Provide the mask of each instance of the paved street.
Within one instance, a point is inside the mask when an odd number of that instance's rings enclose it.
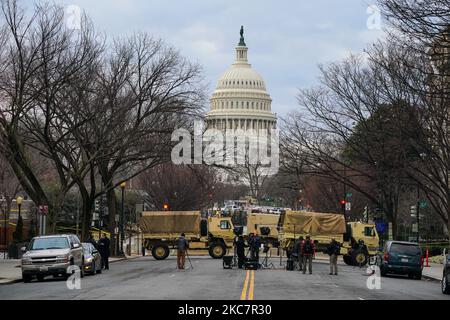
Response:
[[[95,276],[87,276],[81,281],[81,290],[68,290],[64,280],[49,278],[41,283],[34,281],[29,284],[20,283],[0,285],[0,299],[164,299],[186,299],[190,300],[203,299],[235,300],[244,299],[279,299],[283,300],[302,299],[348,299],[353,300],[384,299],[421,299],[436,300],[445,299],[450,300],[449,296],[441,294],[439,282],[426,280],[411,280],[405,277],[394,277],[382,278],[380,290],[367,290],[365,270],[341,265],[339,276],[328,276],[328,264],[321,262],[315,262],[313,275],[304,275],[296,271],[290,272],[283,270],[268,270],[246,271],[234,269],[230,270],[223,270],[221,260],[214,260],[208,257],[191,257],[194,268],[182,271],[175,269],[176,264],[175,257],[171,256],[166,261],[157,261],[150,257],[143,257],[117,262],[111,265],[111,270]],[[279,259],[273,258],[272,263],[279,268]]]

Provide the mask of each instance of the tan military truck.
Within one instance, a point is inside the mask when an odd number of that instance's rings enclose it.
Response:
[[[288,211],[280,215],[280,224],[279,239],[281,247],[286,251],[288,255],[292,252],[295,240],[301,236],[305,237],[309,233],[315,244],[317,251],[325,251],[327,246],[333,238],[341,244],[341,252],[344,262],[349,265],[366,265],[370,257],[376,255],[379,245],[379,237],[374,224],[369,224],[358,222],[350,222],[346,223],[344,216],[340,214],[321,213],[301,211]]]
[[[274,247],[278,246],[278,227],[280,218],[280,214],[255,213],[249,213],[247,216],[246,232],[245,233],[247,236],[251,233],[258,234],[261,238],[265,244],[268,244]]]
[[[152,252],[153,257],[158,260],[164,260],[170,255],[170,249],[175,249],[181,233],[185,233],[186,238],[189,242],[189,250],[208,250],[211,257],[215,259],[221,259],[226,253],[228,248],[232,248],[234,238],[233,225],[230,217],[223,217],[219,215],[206,218],[202,218],[200,211],[164,211],[160,212],[143,212],[140,221],[140,228],[143,233],[145,247]]]

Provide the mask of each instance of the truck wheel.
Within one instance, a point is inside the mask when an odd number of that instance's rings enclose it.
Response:
[[[30,275],[22,274],[22,278],[24,283],[30,283],[32,279],[32,276]]]
[[[368,253],[362,250],[355,250],[352,255],[352,257],[354,265],[359,266],[365,266],[367,263],[369,258]]]
[[[166,244],[162,243],[157,243],[159,244],[154,245],[152,249],[152,256],[157,260],[163,260],[167,258],[169,256],[170,252],[169,248]]]
[[[216,259],[220,259],[224,256],[226,252],[226,248],[225,247],[222,243],[219,243],[215,242],[217,243],[212,243],[209,248],[209,254],[212,258]]]
[[[344,263],[350,266],[354,265],[353,264],[353,262],[352,257],[348,256],[349,255],[344,255],[343,258]]]
[[[444,275],[442,279],[441,286],[443,295],[444,294],[450,294],[450,290],[449,275],[445,274]]]

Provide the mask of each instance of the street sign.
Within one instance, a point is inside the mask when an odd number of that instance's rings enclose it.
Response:
[[[345,210],[347,211],[351,211],[351,203],[350,202],[346,202],[345,205]]]
[[[40,213],[43,214],[43,215],[48,214],[48,206],[46,205],[40,205],[39,208]]]
[[[414,215],[418,214],[417,213],[417,207],[415,206],[411,206],[410,208],[410,212],[411,216]]]
[[[418,231],[418,227],[417,223],[413,223],[415,224],[412,224],[412,232],[413,232],[417,233]]]
[[[427,208],[428,204],[427,201],[423,201],[425,200],[421,201],[420,202],[420,208],[423,209]]]

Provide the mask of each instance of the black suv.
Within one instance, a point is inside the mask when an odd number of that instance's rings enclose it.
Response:
[[[442,282],[441,281],[442,290],[443,294],[450,294],[450,253],[449,251],[444,262],[444,266]]]

